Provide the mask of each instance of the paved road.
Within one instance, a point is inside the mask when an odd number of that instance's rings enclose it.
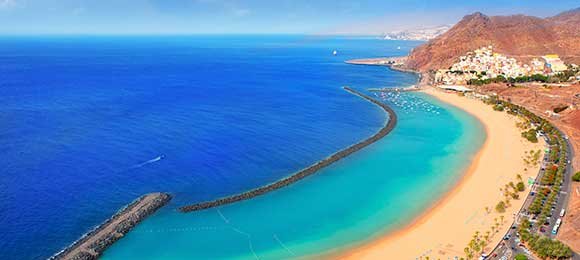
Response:
[[[529,250],[519,245],[520,241],[515,227],[519,224],[521,217],[526,216],[527,211],[535,197],[529,192],[515,222],[507,233],[503,241],[492,251],[490,259],[513,259],[514,256],[521,253],[528,255],[529,259],[534,259]],[[567,150],[566,158],[567,162],[564,179],[559,196],[557,198],[555,208],[552,212],[552,217],[548,220],[550,223],[548,227],[544,226],[545,230],[544,234],[552,238],[556,237],[551,232],[556,221],[559,217],[561,210],[567,208],[571,190],[571,179],[573,172],[572,165],[568,160],[574,159],[574,152],[568,138],[561,132],[566,142]],[[545,171],[541,169],[532,188],[532,192],[536,189],[539,182],[542,178]],[[542,168],[544,168],[548,155],[546,154],[542,163]],[[580,260],[580,255],[576,254],[573,257],[574,260]],[[535,227],[531,231],[539,232]]]
[[[556,235],[553,235],[551,232],[554,226],[557,219],[560,218],[560,214],[562,209],[566,209],[568,204],[569,199],[571,190],[571,184],[572,180],[571,179],[573,172],[572,165],[568,161],[572,159],[574,155],[572,146],[567,138],[565,138],[567,149],[567,153],[566,158],[567,162],[566,169],[563,183],[561,187],[561,190],[556,203],[554,211],[552,212],[552,216],[549,221],[550,223],[549,227],[546,231],[551,238],[555,238]]]

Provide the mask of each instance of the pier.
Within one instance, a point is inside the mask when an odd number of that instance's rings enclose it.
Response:
[[[152,214],[171,200],[171,195],[164,193],[150,193],[142,196],[125,207],[103,223],[84,235],[76,241],[66,248],[49,258],[51,260],[89,260],[96,259],[110,246],[115,242],[120,239],[145,218]]]
[[[203,210],[228,204],[253,198],[284,187],[303,179],[315,173],[321,169],[377,141],[391,132],[397,123],[397,117],[394,111],[388,106],[358,91],[345,86],[344,89],[350,93],[368,101],[382,108],[389,116],[387,123],[376,133],[370,137],[333,154],[330,156],[292,175],[270,184],[242,193],[210,201],[184,206],[179,209],[182,213]]]
[[[406,68],[405,64],[408,58],[407,56],[402,57],[394,57],[372,58],[358,59],[348,60],[344,63],[355,65],[376,66],[385,66],[393,70],[401,72],[416,74],[421,78],[422,74],[412,69]]]
[[[404,57],[390,57],[372,58],[358,59],[348,60],[344,62],[348,64],[359,65],[382,66],[400,66],[402,65],[406,62],[407,58],[406,56]]]

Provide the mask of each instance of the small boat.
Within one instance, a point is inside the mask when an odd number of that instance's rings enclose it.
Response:
[[[332,54],[334,55],[332,56],[336,56],[338,54],[337,50],[334,50]]]
[[[400,50],[402,48],[399,46],[398,45],[397,50]]]

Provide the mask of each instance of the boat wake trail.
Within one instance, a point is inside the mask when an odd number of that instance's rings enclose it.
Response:
[[[152,159],[135,165],[129,168],[132,169],[140,168],[149,164],[151,164],[159,161],[165,158],[165,156],[163,155],[161,155],[157,157]]]

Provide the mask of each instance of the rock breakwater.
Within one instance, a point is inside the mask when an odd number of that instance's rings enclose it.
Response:
[[[294,174],[278,181],[249,191],[227,197],[205,202],[184,206],[180,208],[180,212],[189,212],[202,210],[253,198],[294,183],[341,159],[377,141],[388,134],[396,125],[397,121],[397,117],[394,111],[388,106],[358,91],[348,87],[344,87],[345,90],[366,100],[380,107],[389,115],[389,119],[385,125],[376,133],[374,135],[347,148],[337,152],[330,156]]]
[[[51,260],[89,260],[96,259],[110,246],[115,242],[120,239],[139,223],[147,217],[152,214],[165,205],[171,200],[171,196],[166,193],[151,193],[140,197],[119,211],[103,223],[84,235],[79,239],[66,248],[49,258]]]

